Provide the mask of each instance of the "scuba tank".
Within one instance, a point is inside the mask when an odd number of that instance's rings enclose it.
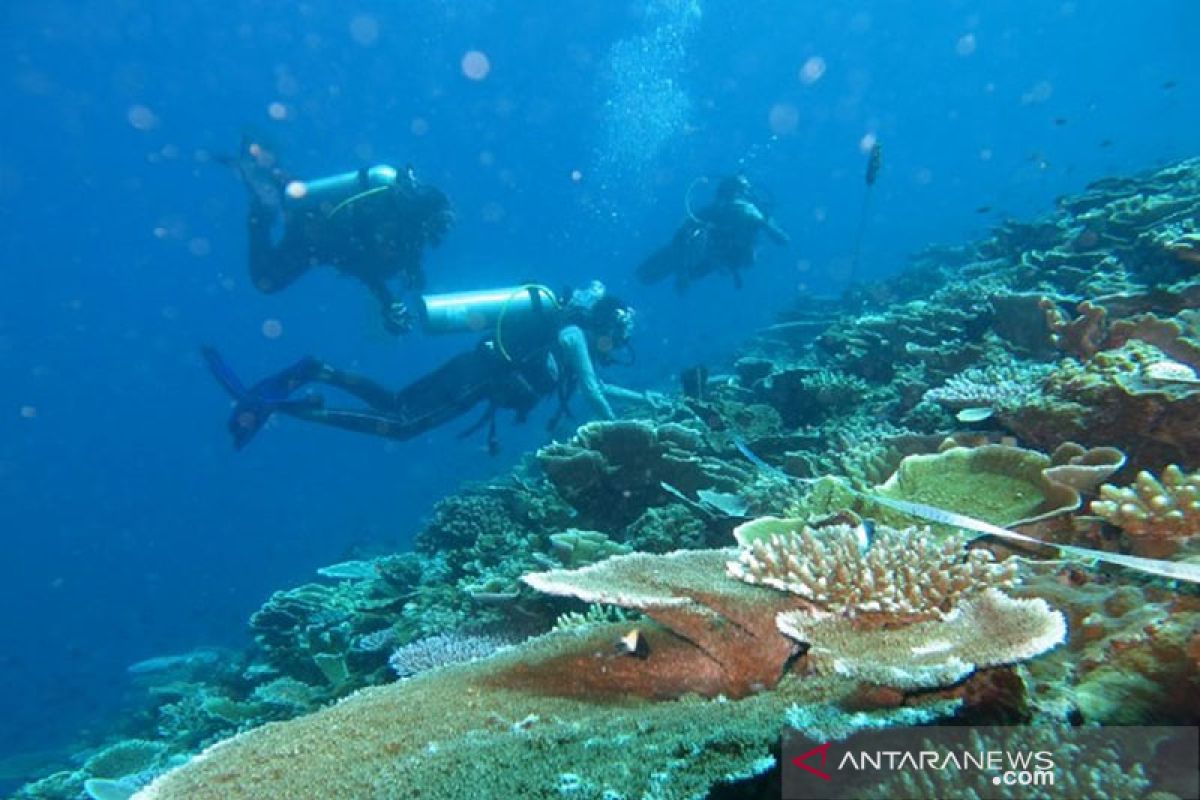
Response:
[[[284,193],[286,209],[307,212],[319,209],[331,217],[347,206],[370,195],[396,187],[401,179],[401,173],[394,167],[384,164],[308,181],[294,181],[288,184]]]
[[[420,309],[424,328],[433,333],[477,332],[495,328],[499,332],[502,326],[511,322],[550,312],[559,307],[559,301],[551,289],[538,285],[526,285],[499,289],[448,293],[422,296]]]

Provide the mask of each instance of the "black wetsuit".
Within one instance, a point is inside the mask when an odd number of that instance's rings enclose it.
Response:
[[[701,209],[679,227],[669,244],[659,249],[639,265],[637,272],[640,281],[648,285],[674,275],[677,289],[682,291],[695,281],[713,272],[725,270],[731,273],[737,286],[741,285],[740,271],[753,265],[755,258],[755,247],[759,231],[765,231],[778,244],[786,244],[789,239],[760,206],[747,199],[719,200]]]
[[[438,189],[400,178],[397,186],[370,191],[363,171],[363,190],[358,199],[340,203],[284,204],[284,232],[279,242],[272,241],[276,210],[252,197],[248,221],[250,274],[255,287],[268,294],[286,288],[314,266],[326,264],[365,283],[387,313],[395,299],[387,281],[400,275],[404,290],[420,291],[424,282],[420,256],[425,245],[437,245],[451,221],[448,200]]]
[[[521,422],[542,398],[559,391],[564,400],[571,380],[562,367],[563,359],[556,356],[557,338],[561,325],[558,312],[548,310],[530,321],[507,323],[498,342],[495,336],[482,340],[473,350],[457,355],[432,372],[394,392],[372,380],[313,361],[313,374],[305,380],[334,386],[366,402],[368,409],[333,409],[318,405],[298,405],[279,410],[291,416],[340,428],[400,440],[411,439],[465,414],[483,402],[488,404],[483,418],[465,434],[488,424],[494,441],[494,413],[499,409],[512,409]]]

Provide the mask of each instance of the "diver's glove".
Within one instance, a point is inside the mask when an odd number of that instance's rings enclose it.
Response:
[[[415,326],[414,316],[403,302],[395,301],[384,309],[384,326],[388,332],[397,335],[409,334]]]

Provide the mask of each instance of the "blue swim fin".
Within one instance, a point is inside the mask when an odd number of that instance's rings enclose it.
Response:
[[[227,424],[235,447],[240,450],[253,439],[274,412],[307,409],[319,406],[323,402],[318,395],[291,400],[290,394],[318,376],[322,363],[311,357],[303,358],[291,366],[260,381],[247,389],[214,347],[202,347],[202,353],[211,373],[236,402]]]

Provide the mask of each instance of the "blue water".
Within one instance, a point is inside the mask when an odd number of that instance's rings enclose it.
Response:
[[[274,140],[291,170],[310,177],[378,161],[412,164],[455,202],[459,225],[426,261],[431,290],[455,290],[537,279],[557,286],[598,276],[639,307],[638,363],[606,377],[637,388],[671,389],[677,370],[701,361],[719,366],[741,340],[804,292],[837,293],[846,283],[863,201],[864,135],[884,142],[885,164],[872,200],[859,277],[893,273],[920,247],[980,237],[1004,214],[1023,218],[1050,210],[1055,197],[1099,178],[1194,155],[1200,96],[1192,49],[1200,5],[1186,0],[1129,3],[1009,2],[586,2],[582,0],[311,3],[177,3],[9,0],[0,7],[0,254],[0,531],[4,544],[0,637],[0,754],[68,745],[99,725],[126,690],[124,667],[135,660],[203,645],[243,643],[246,618],[272,590],[307,580],[315,568],[356,552],[403,547],[434,500],[466,479],[495,477],[543,439],[544,411],[522,429],[503,428],[504,454],[489,459],[477,439],[458,441],[459,425],[403,445],[284,421],[235,454],[223,428],[228,402],[200,365],[198,346],[215,343],[245,375],[261,375],[309,352],[399,385],[469,344],[460,339],[388,338],[360,285],[317,271],[281,295],[257,294],[245,273],[245,192],[211,154],[231,151],[247,127]],[[765,247],[742,292],[716,276],[680,299],[669,286],[646,289],[631,282],[632,269],[683,217],[686,190],[697,178],[731,171],[740,164],[774,195],[791,248]],[[463,76],[462,58],[473,49],[486,53],[491,69],[481,81]],[[264,336],[266,322],[279,323],[282,336]]]

